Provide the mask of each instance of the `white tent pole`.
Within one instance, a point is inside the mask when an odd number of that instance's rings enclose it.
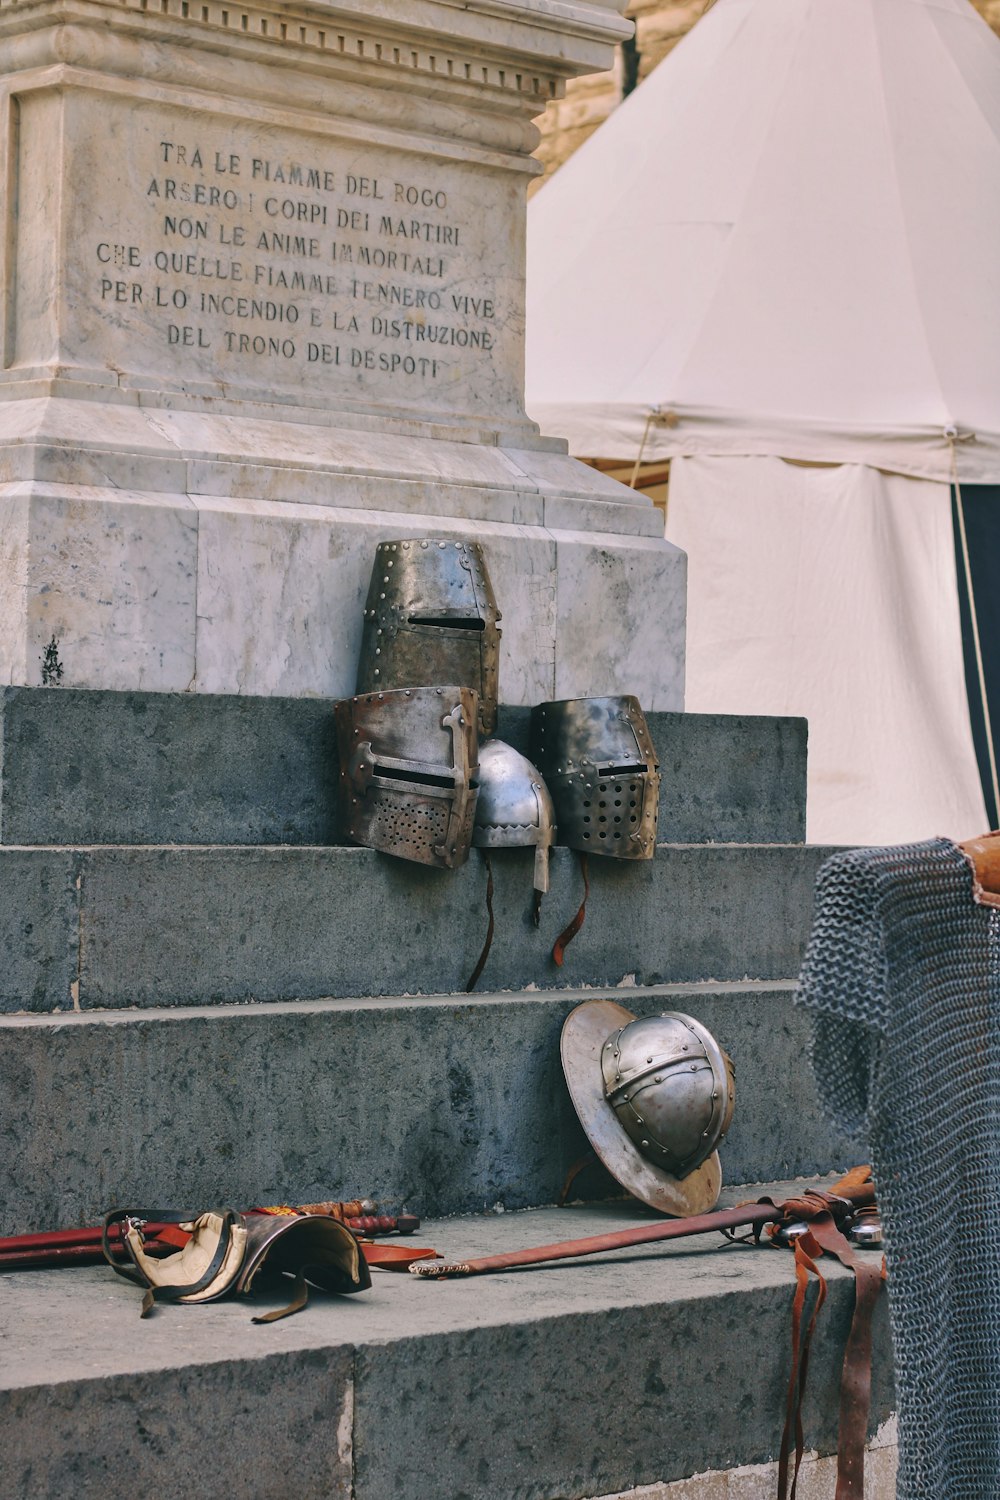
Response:
[[[973,587],[962,494],[957,467],[956,442],[957,434],[948,428],[946,434],[951,454],[952,476],[955,493],[965,580],[974,646],[982,711],[996,815],[1000,819],[1000,788],[991,719],[988,701],[977,612]]]

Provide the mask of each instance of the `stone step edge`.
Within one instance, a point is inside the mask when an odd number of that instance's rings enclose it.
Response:
[[[628,996],[662,997],[666,1008],[676,1008],[668,1002],[685,998],[695,1000],[700,996],[714,996],[782,993],[793,994],[798,988],[798,978],[772,979],[677,981],[650,986],[630,985],[462,992],[345,997],[338,996],[270,1001],[221,1002],[202,1005],[103,1007],[40,1013],[25,1011],[0,1013],[0,1033],[36,1026],[47,1027],[74,1025],[126,1025],[138,1022],[180,1022],[194,1018],[221,1021],[243,1014],[282,1016],[331,1013],[412,1007],[420,1009],[476,1009],[502,1002],[511,1006],[529,1004],[557,1005],[603,998],[612,999],[628,1008]]]
[[[126,851],[131,853],[188,852],[203,854],[215,851],[244,858],[259,854],[315,855],[319,853],[342,852],[365,854],[385,852],[352,843],[295,844],[291,843],[88,843],[0,844],[0,859],[4,854],[57,853],[106,854]],[[773,851],[785,849],[798,851],[804,848],[822,848],[833,854],[839,846],[815,845],[802,841],[713,841],[681,842],[664,840],[656,842],[655,849],[701,852],[731,849]],[[595,855],[603,863],[622,865],[639,865],[647,862],[621,860]],[[384,858],[412,867],[420,862],[404,860],[386,853]],[[557,842],[554,847],[571,853],[576,851]]]
[[[466,1213],[424,1219],[413,1237],[390,1236],[385,1243],[435,1249],[447,1262],[672,1221],[632,1200]],[[446,1322],[457,1330],[506,1326],[515,1322],[572,1316],[576,1308],[561,1308],[544,1296],[520,1301],[516,1295],[484,1310],[478,1297],[462,1298],[465,1291],[520,1283],[528,1272],[512,1270],[478,1278],[458,1277],[434,1282],[405,1273],[380,1272],[373,1286],[405,1286],[433,1312],[416,1330],[392,1334],[383,1329],[323,1327],[327,1346],[376,1342],[439,1333]],[[710,1230],[690,1238],[610,1251],[565,1261],[536,1272],[540,1284],[559,1270],[568,1276],[585,1275],[588,1267],[635,1261],[667,1264],[671,1258],[718,1249],[720,1269],[732,1252],[718,1232]],[[103,1377],[143,1367],[139,1340],[73,1348],[64,1324],[56,1324],[48,1335],[62,1362],[56,1373],[60,1379]],[[140,1295],[132,1285],[112,1277],[108,1267],[65,1267],[53,1272],[0,1270],[0,1306],[19,1290],[27,1291],[44,1274],[69,1288],[98,1280],[117,1296],[105,1299],[125,1311],[135,1307],[137,1326]],[[194,1355],[208,1363],[228,1353],[216,1346],[217,1331],[183,1309],[158,1308],[147,1328],[165,1327],[168,1319],[184,1316],[186,1337],[158,1348],[156,1367],[185,1367]],[[778,1203],[811,1187],[829,1188],[838,1178],[831,1174],[723,1186],[717,1207],[722,1209],[767,1198]],[[228,1299],[199,1309],[202,1318],[210,1309],[214,1324],[236,1323],[227,1333],[231,1342],[244,1332],[248,1343],[260,1342],[262,1356],[272,1352],[239,1312],[252,1306],[250,1300]],[[706,1293],[703,1273],[665,1286],[653,1284],[640,1303],[657,1306],[667,1291],[671,1301],[697,1301],[720,1294],[717,1288]],[[763,1284],[796,1284],[793,1257],[766,1255],[757,1265],[780,1274],[763,1276]],[[286,1347],[302,1332],[312,1347],[307,1317],[285,1322],[280,1343]],[[0,1365],[0,1390],[22,1386],[14,1360]],[[619,1290],[605,1285],[603,1307],[619,1306]],[[851,1273],[830,1259],[830,1280],[849,1279]],[[3,1325],[18,1322],[16,1307],[3,1308]],[[316,1298],[322,1309],[343,1305],[338,1298]],[[203,1334],[205,1353],[195,1352]],[[351,1308],[365,1305],[361,1295]]]

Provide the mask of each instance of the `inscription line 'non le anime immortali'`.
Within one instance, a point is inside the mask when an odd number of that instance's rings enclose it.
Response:
[[[160,138],[143,189],[142,235],[139,241],[100,239],[95,244],[99,301],[105,308],[130,309],[176,350],[204,350],[211,359],[246,356],[433,381],[456,372],[455,359],[488,358],[496,343],[497,307],[495,292],[470,292],[466,281],[478,268],[467,264],[465,208],[445,186],[401,180],[399,176],[209,148],[197,143]]]

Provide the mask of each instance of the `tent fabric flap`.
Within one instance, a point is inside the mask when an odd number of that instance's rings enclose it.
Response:
[[[672,463],[667,536],[689,554],[687,711],[806,716],[809,722],[809,840],[815,842],[869,844],[905,842],[942,834],[959,839],[981,834],[989,825],[974,750],[966,692],[949,485],[877,471],[861,464],[808,469],[773,458],[682,457]]]
[[[950,455],[944,433],[977,434],[957,455],[960,480],[1000,484],[1000,41],[967,0],[716,0],[683,40],[533,198],[527,214],[526,410],[544,431],[567,438],[577,457],[635,460],[650,411],[675,418],[651,425],[647,456],[772,453],[947,478]]]

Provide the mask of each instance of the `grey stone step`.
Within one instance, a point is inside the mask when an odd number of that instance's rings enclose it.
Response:
[[[197,694],[118,693],[54,688],[7,688],[0,695],[0,840],[7,845],[108,843],[305,844],[337,842],[336,753],[330,700],[244,697]],[[796,842],[805,837],[806,724],[802,719],[652,713],[649,720],[663,769],[659,837],[674,842]],[[502,708],[499,734],[527,752],[528,709]]]
[[[0,848],[0,1010],[46,1010],[409,993],[448,993],[463,990],[483,944],[486,928],[484,863],[478,850],[460,871],[440,872],[363,849],[343,847],[94,847],[84,848]],[[496,936],[481,986],[496,989],[661,982],[708,979],[787,978],[797,973],[810,915],[815,870],[829,851],[814,845],[660,845],[652,862],[590,859],[591,892],[585,925],[558,969],[550,958],[553,940],[575,914],[583,894],[580,866],[571,850],[554,850],[551,885],[537,930],[531,923],[531,850],[494,852]]]
[[[0,1234],[92,1222],[117,1203],[297,1203],[366,1196],[425,1215],[465,1212],[499,1204],[511,1209],[554,1202],[568,1169],[588,1149],[560,1072],[559,1035],[569,1010],[596,991],[578,990],[517,995],[346,1000],[0,1019],[0,1097],[5,1099],[0,1166]],[[609,995],[637,1015],[682,1010],[705,1023],[735,1060],[738,1107],[720,1157],[727,1183],[824,1172],[862,1161],[863,1151],[832,1132],[820,1113],[806,1054],[806,1025],[788,983],[623,988]],[[575,1192],[590,1198],[619,1191],[601,1168],[592,1167],[579,1177]]]
[[[145,1491],[175,1495],[216,1483],[248,1500],[568,1500],[773,1458],[778,1452],[788,1374],[794,1269],[790,1254],[748,1248],[705,1235],[678,1244],[620,1252],[586,1261],[437,1284],[376,1271],[370,1292],[340,1299],[315,1293],[303,1314],[268,1325],[251,1326],[250,1314],[280,1304],[276,1296],[159,1310],[140,1323],[137,1291],[103,1267],[0,1274],[0,1435],[4,1456],[0,1491],[7,1500],[64,1497],[100,1500],[131,1477]],[[639,1211],[622,1207],[483,1216],[426,1225],[419,1239],[454,1259],[610,1230],[638,1222]],[[835,1447],[840,1370],[853,1299],[850,1275],[824,1261],[830,1293],[818,1320],[805,1403],[806,1444],[828,1453]],[[892,1374],[884,1297],[875,1311],[873,1429],[892,1409]]]

